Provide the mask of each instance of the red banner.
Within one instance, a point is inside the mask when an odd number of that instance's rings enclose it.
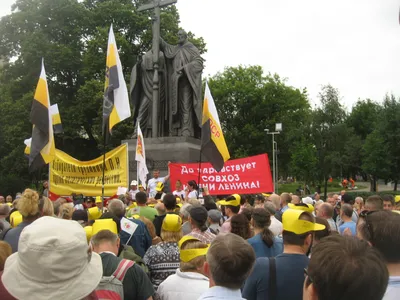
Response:
[[[273,186],[271,172],[267,154],[263,154],[240,159],[230,160],[226,162],[223,169],[218,173],[209,163],[201,163],[201,170],[198,163],[181,164],[177,163],[173,163],[169,164],[170,174],[171,189],[174,190],[176,181],[180,180],[185,187],[190,179],[199,182],[199,170],[200,172],[200,180],[199,187],[207,186],[211,195],[225,195],[237,193],[240,194],[253,194],[273,191]]]

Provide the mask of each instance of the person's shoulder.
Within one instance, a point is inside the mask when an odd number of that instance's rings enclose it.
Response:
[[[255,235],[252,237],[248,239],[247,240],[248,243],[251,244],[257,243],[259,240],[259,235],[257,235],[259,234]]]
[[[258,257],[260,258],[256,258],[255,264],[255,268],[257,265],[257,267],[262,268],[265,266],[269,266],[269,258],[267,257]]]

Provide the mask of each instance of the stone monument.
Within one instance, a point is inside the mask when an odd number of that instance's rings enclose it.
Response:
[[[149,3],[139,7],[138,11],[154,10],[152,21],[153,40],[152,49],[141,58],[132,69],[130,92],[133,101],[135,132],[131,140],[122,141],[128,144],[130,163],[130,178],[136,178],[136,164],[135,160],[136,140],[136,128],[139,123],[143,133],[146,153],[146,158],[149,171],[158,169],[165,174],[168,169],[168,161],[185,162],[198,162],[200,158],[200,146],[202,107],[202,83],[201,78],[203,67],[203,60],[198,49],[188,41],[186,32],[180,29],[178,33],[178,45],[171,45],[165,42],[160,36],[160,8],[176,3],[177,0],[154,0]]]

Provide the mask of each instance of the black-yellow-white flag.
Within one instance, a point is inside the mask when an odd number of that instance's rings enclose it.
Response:
[[[63,129],[60,115],[58,107],[58,104],[52,104],[50,108],[50,112],[52,117],[52,121],[54,134],[58,134],[63,132]]]
[[[108,47],[106,65],[106,69],[105,88],[103,104],[103,133],[111,133],[112,128],[118,123],[131,116],[128,92],[125,80],[124,79],[121,62],[119,56],[112,25],[111,25],[108,42]]]
[[[205,96],[203,106],[202,129],[201,150],[204,155],[209,161],[211,163],[215,170],[219,172],[223,167],[225,162],[230,158],[230,155],[224,138],[215,104],[209,88],[206,82]]]
[[[52,118],[53,130],[54,134],[62,133],[63,131],[60,114],[58,108],[58,104],[54,104],[50,106],[50,111]],[[32,139],[33,138],[30,138],[23,141],[26,146],[24,152],[25,155],[29,158]]]
[[[44,166],[54,160],[55,156],[55,148],[53,131],[52,118],[50,111],[50,102],[47,81],[43,60],[42,62],[42,67],[40,76],[34,97],[30,115],[30,120],[33,125],[32,136],[29,158],[29,170],[32,172]]]

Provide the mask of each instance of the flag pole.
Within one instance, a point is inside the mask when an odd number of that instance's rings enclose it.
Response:
[[[129,243],[131,239],[132,238],[134,233],[131,234],[131,235],[125,244],[125,245],[129,245]]]
[[[137,161],[137,180],[138,186],[140,184],[139,181],[139,161]],[[142,184],[143,186],[143,183]]]
[[[197,195],[197,199],[199,199],[200,193],[200,186],[201,172],[202,156],[202,145],[201,145],[199,157],[199,162],[198,175],[198,179],[199,193]]]
[[[104,128],[103,141],[103,159],[102,176],[102,204],[103,208],[102,211],[104,211],[104,201],[105,183],[105,166],[106,148],[106,142],[107,128]]]

